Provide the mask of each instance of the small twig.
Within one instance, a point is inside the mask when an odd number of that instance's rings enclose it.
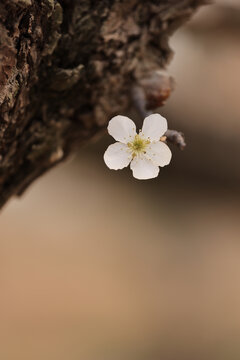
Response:
[[[184,134],[175,130],[170,130],[170,129],[165,133],[166,139],[166,140],[172,143],[177,146],[180,150],[184,150],[184,149],[186,145]]]
[[[132,91],[132,95],[133,101],[138,112],[139,112],[140,116],[144,118],[152,114],[154,112],[147,109],[146,108],[147,101],[146,98],[146,93],[143,87],[137,86],[135,86]],[[186,145],[185,138],[183,133],[175,130],[167,130],[167,131],[164,135],[161,140],[163,141],[167,141],[177,146],[180,150],[184,149]],[[149,97],[149,92],[148,95]]]

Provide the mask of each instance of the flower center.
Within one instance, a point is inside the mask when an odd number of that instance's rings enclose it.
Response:
[[[132,153],[133,157],[141,153],[144,153],[148,144],[150,143],[150,141],[143,138],[138,134],[137,134],[132,142],[130,142],[127,144],[130,149]]]

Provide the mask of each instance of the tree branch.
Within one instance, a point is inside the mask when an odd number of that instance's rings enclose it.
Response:
[[[148,0],[60,0],[2,0],[0,4],[0,179],[0,208],[11,196],[20,194],[31,182],[50,168],[62,161],[77,147],[87,142],[105,127],[109,119],[116,114],[127,112],[132,103],[130,93],[133,86],[145,86],[153,74],[166,67],[172,56],[168,43],[168,38],[173,32],[177,28],[189,18],[199,5],[204,4],[206,0],[168,0],[164,1]],[[158,103],[171,93],[161,92]],[[156,105],[150,95],[148,99],[149,108]]]

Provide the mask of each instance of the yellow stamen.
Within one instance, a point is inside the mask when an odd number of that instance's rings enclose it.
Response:
[[[143,138],[138,134],[137,134],[132,142],[130,142],[127,144],[130,149],[132,151],[132,155],[134,158],[137,154],[144,153],[146,151],[146,147],[150,142],[150,141]]]

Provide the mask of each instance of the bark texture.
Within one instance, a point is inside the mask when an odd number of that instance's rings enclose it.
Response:
[[[36,178],[53,166],[67,157],[74,148],[88,141],[105,128],[109,119],[116,114],[124,114],[132,104],[132,90],[141,88],[145,95],[148,108],[159,106],[169,96],[171,88],[157,71],[165,68],[171,58],[172,53],[168,45],[168,39],[175,29],[187,20],[198,6],[206,2],[205,0],[37,0],[2,0],[0,4],[0,207],[13,195],[19,195]]]

